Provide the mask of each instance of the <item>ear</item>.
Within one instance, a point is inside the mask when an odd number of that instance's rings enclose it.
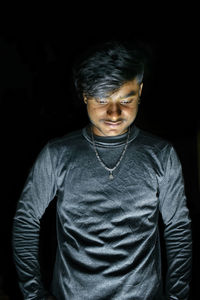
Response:
[[[139,89],[139,96],[141,96],[143,87],[143,83],[141,83]]]
[[[88,100],[85,94],[83,94],[83,99],[85,104],[87,104],[87,100]]]

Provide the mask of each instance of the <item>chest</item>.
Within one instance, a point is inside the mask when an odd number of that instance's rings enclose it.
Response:
[[[70,222],[75,222],[82,227],[87,226],[88,223],[96,225],[99,224],[100,229],[105,223],[108,230],[110,224],[115,224],[115,222],[132,226],[136,230],[142,226],[156,220],[158,208],[158,194],[157,196],[159,169],[155,162],[146,155],[133,150],[129,155],[125,155],[119,166],[113,173],[115,179],[109,180],[109,172],[101,165],[92,149],[89,150],[77,153],[73,157],[69,163],[64,165],[62,169],[58,198],[58,206],[59,214]],[[107,165],[109,162],[107,159]],[[112,166],[112,161],[110,163]]]

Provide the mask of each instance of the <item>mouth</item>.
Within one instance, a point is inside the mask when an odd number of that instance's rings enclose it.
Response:
[[[113,122],[111,121],[104,121],[105,125],[106,125],[112,128],[115,128],[121,125],[122,123],[122,121]]]

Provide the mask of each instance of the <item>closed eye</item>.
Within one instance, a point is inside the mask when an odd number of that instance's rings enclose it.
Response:
[[[96,99],[96,102],[99,104],[107,104],[109,102],[105,99]]]
[[[128,104],[133,102],[133,99],[129,100],[121,100],[120,103],[123,104]]]

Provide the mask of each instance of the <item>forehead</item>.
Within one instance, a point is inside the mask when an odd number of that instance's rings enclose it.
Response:
[[[118,98],[129,97],[133,96],[138,92],[140,85],[137,80],[138,79],[134,79],[134,80],[129,81],[121,86],[118,90],[113,93],[110,93],[110,95],[108,95],[108,98],[114,98],[112,99]]]

